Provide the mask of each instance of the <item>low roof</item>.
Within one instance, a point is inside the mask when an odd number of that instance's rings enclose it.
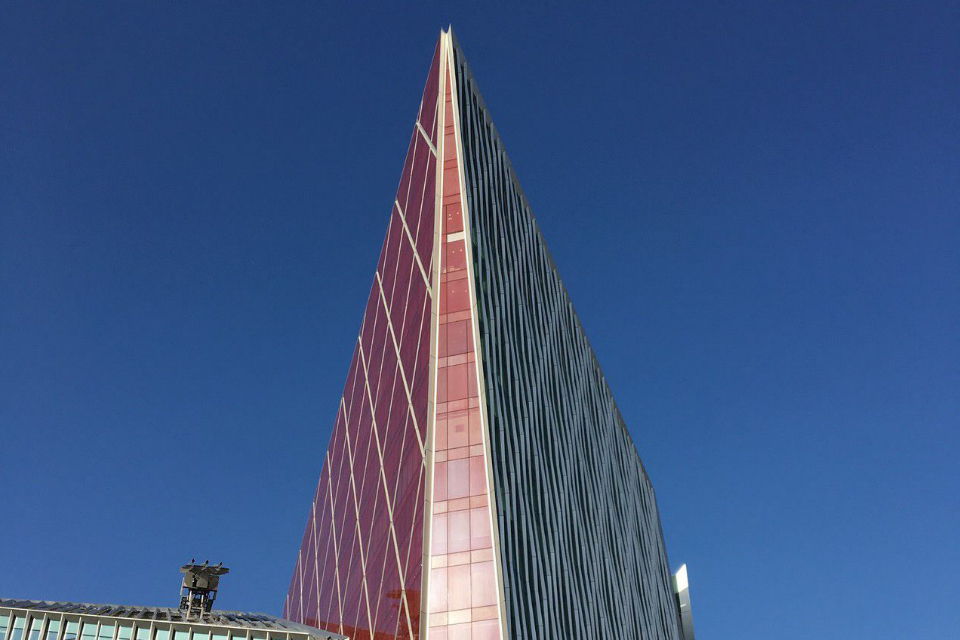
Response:
[[[344,636],[262,613],[214,610],[208,613],[196,614],[187,616],[185,612],[177,608],[103,604],[6,599],[0,598],[0,608],[12,608],[78,615],[103,616],[125,619],[216,626],[236,628],[281,631],[306,634],[319,640],[348,640]]]

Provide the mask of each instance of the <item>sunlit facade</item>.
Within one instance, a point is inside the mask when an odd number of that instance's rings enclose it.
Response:
[[[285,618],[359,639],[481,640],[596,637],[679,640],[683,635],[653,489],[568,296],[462,52],[451,32],[444,32],[435,49],[350,368],[283,612]]]
[[[189,615],[180,609],[161,607],[144,607],[119,605],[0,599],[0,640],[345,640],[342,636],[264,614],[244,612],[214,611],[200,615]]]

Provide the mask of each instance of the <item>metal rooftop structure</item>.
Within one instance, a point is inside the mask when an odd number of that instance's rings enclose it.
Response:
[[[222,562],[217,565],[210,566],[208,561],[198,565],[192,560],[190,564],[184,565],[180,570],[184,575],[181,588],[181,594],[180,609],[186,611],[188,616],[194,613],[209,613],[216,598],[219,585],[220,576],[229,573],[229,569],[223,566]]]

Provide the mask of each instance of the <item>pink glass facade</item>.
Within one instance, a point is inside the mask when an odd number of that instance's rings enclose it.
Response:
[[[428,635],[431,640],[494,640],[500,637],[497,585],[485,441],[474,334],[475,313],[468,265],[463,203],[452,87],[452,64],[449,58],[444,73],[442,203],[440,244],[439,311],[436,408],[433,448],[433,485],[428,588]]]
[[[506,637],[556,640],[586,637],[678,640],[680,625],[653,488],[545,244],[468,65],[451,32],[442,33],[433,58],[368,302],[284,609],[284,617],[362,640],[501,640]]]
[[[433,269],[435,228],[437,116],[440,52],[438,44],[425,88],[358,339],[283,613],[284,617],[355,638],[416,638],[420,633],[426,467],[424,454],[429,418],[433,296],[429,280]]]
[[[435,52],[339,409],[283,612],[286,618],[359,639],[493,640],[501,638],[501,606],[490,494],[490,476],[475,339],[476,305],[469,258],[467,214],[461,187],[462,152],[457,122],[451,36],[443,34]]]

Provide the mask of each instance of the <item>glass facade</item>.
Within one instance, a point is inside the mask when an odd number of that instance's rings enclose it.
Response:
[[[26,616],[14,616],[9,635],[9,640],[23,640],[24,629],[26,621]]]
[[[60,621],[55,619],[48,621],[46,640],[58,640],[59,633],[60,627]],[[119,640],[129,640],[129,636],[126,637]]]
[[[464,223],[459,155],[453,97],[452,57],[445,57],[443,116],[444,127],[442,185],[440,189],[442,208],[440,241],[439,312],[437,362],[437,385],[433,445],[432,521],[430,536],[429,615],[429,637],[433,640],[495,640],[500,638],[497,574],[495,567],[484,430],[474,338],[473,287],[467,260],[467,230]]]
[[[557,639],[585,637],[680,640],[679,622],[653,488],[541,234],[515,172],[459,46],[455,46],[465,182],[471,230],[484,382],[498,520],[499,557],[503,567],[506,619],[510,639]]]
[[[356,638],[419,637],[420,622],[426,470],[424,453],[429,419],[433,292],[430,280],[434,260],[437,122],[439,45],[427,80],[357,342],[284,609],[287,618]]]
[[[30,631],[28,635],[29,640],[40,640],[42,631],[43,623],[44,622],[42,618],[35,618],[31,619],[30,626]]]
[[[263,614],[215,611],[200,618],[195,616],[189,619],[179,609],[133,607],[0,599],[0,640],[20,640],[24,638],[50,640],[76,640],[81,637],[99,640],[207,640],[219,637],[226,640],[228,635],[235,640],[344,640],[340,637]]]
[[[680,640],[680,625],[652,486],[554,264],[458,43],[448,31],[437,44],[349,372],[284,608],[286,618],[360,639],[422,638],[430,640],[562,639],[584,637]]]

